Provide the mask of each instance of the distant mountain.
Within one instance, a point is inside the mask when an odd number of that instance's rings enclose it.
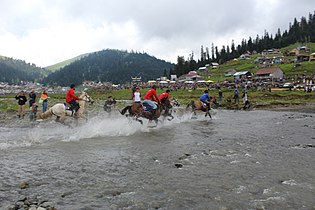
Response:
[[[27,63],[25,61],[6,57],[2,56],[0,56],[0,82],[16,83],[14,84],[19,83],[22,81],[37,81],[42,80],[47,73],[45,69],[36,66],[35,64]]]
[[[139,53],[107,49],[86,55],[55,72],[50,74],[44,79],[44,83],[56,85],[67,86],[72,83],[80,84],[84,81],[91,81],[112,82],[116,84],[121,83],[130,82],[132,77],[137,76],[141,76],[142,80],[146,81],[147,80],[154,79],[161,76],[172,69],[174,65],[168,62],[156,58],[145,53]]]

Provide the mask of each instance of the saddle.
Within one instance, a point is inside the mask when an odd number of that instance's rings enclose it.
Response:
[[[142,105],[144,111],[147,112],[153,112],[153,110],[151,106],[147,103],[143,102]]]
[[[75,112],[75,111],[69,103],[65,102],[64,104],[65,108],[67,111],[71,111],[72,112],[71,116],[73,116]]]
[[[207,108],[207,104],[201,101],[195,101],[195,106],[200,109],[202,110],[206,110]]]

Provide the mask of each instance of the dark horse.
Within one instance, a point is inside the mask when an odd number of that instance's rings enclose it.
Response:
[[[119,112],[123,115],[127,114],[125,115],[128,117],[134,117],[136,121],[141,122],[139,123],[143,124],[143,121],[140,119],[138,118],[145,118],[149,120],[150,121],[155,121],[156,125],[158,124],[158,119],[161,115],[165,117],[171,117],[167,120],[171,120],[174,118],[171,113],[171,110],[172,106],[169,100],[164,100],[159,104],[157,105],[157,109],[153,111],[145,111],[142,104],[138,103],[134,103],[131,105],[127,106]],[[128,111],[128,114],[125,113]]]
[[[206,112],[205,117],[208,115],[210,118],[210,119],[212,118],[210,113],[211,107],[212,106],[216,104],[217,103],[216,98],[217,97],[212,97],[210,101],[210,110],[203,102],[199,101],[201,100],[191,101],[186,107],[187,110],[191,105],[192,109],[192,113],[193,112],[195,116],[196,114],[196,110],[199,110],[203,112]]]

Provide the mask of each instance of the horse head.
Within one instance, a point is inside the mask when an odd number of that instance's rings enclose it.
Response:
[[[171,103],[174,105],[172,106],[176,106],[179,107],[180,105],[179,101],[174,97],[173,96]]]
[[[214,96],[213,96],[210,101],[212,104],[216,105],[217,103],[217,98]]]
[[[161,101],[160,105],[163,110],[167,109],[171,109],[173,106],[170,100],[168,99],[164,99],[166,100]]]
[[[89,102],[93,104],[94,102],[94,101],[87,93],[83,91],[80,97],[83,101]]]

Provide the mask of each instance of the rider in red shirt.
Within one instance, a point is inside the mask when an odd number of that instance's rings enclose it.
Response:
[[[145,100],[149,100],[158,102],[159,104],[159,99],[156,93],[156,86],[154,86],[156,85],[152,86],[152,88],[148,91],[144,97]]]
[[[74,94],[75,86],[74,84],[71,84],[70,89],[67,91],[66,96],[66,102],[70,104],[71,108],[77,113],[77,112],[80,107],[77,101],[78,100],[82,100]]]
[[[160,101],[156,93],[156,87],[154,84],[151,89],[148,91],[144,97],[144,99],[143,103],[145,103],[149,104],[152,108],[153,110],[157,109],[157,105],[152,101],[154,101],[158,103],[160,102]]]
[[[166,90],[166,92],[164,92],[161,94],[159,100],[160,98],[161,103],[164,103],[166,101],[164,100],[169,100],[170,98],[170,90]]]

